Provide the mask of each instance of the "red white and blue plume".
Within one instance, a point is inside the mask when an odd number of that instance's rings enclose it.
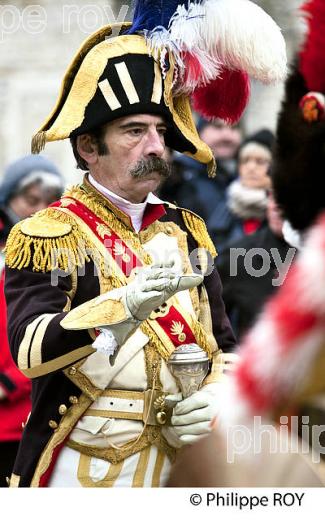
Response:
[[[199,2],[188,2],[182,5],[172,1],[159,1],[139,0],[136,5],[132,28],[128,33],[144,33],[153,55],[159,57],[163,49],[171,53],[177,66],[177,77],[173,88],[175,95],[182,94],[192,95],[195,109],[206,118],[221,118],[231,123],[239,119],[248,102],[250,89],[249,76],[266,83],[270,83],[285,79],[286,72],[286,55],[285,42],[280,29],[271,17],[251,0],[203,0]]]

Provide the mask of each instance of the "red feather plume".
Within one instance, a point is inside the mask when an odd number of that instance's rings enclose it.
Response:
[[[182,58],[186,65],[183,81],[186,84],[190,84],[190,82],[194,82],[194,83],[198,84],[203,72],[201,64],[199,60],[194,53],[186,52],[182,52]]]
[[[250,94],[250,82],[247,73],[240,71],[231,70],[224,68],[222,72],[221,77],[214,80],[207,85],[196,89],[192,97],[192,104],[194,109],[203,117],[208,120],[219,118],[230,124],[236,123],[240,118],[248,102]]]
[[[325,4],[324,0],[309,0],[301,8],[305,15],[308,26],[304,47],[300,53],[300,71],[304,77],[309,91],[325,92],[325,10]]]

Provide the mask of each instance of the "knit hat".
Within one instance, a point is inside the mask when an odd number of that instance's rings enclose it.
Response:
[[[261,146],[262,146],[271,152],[272,152],[275,140],[274,134],[269,130],[267,129],[263,129],[247,137],[241,144],[239,148],[239,152],[243,150],[243,149],[246,145],[251,143],[255,143]]]
[[[28,155],[9,164],[5,170],[3,179],[0,185],[0,204],[4,205],[19,189],[23,188],[24,182],[28,179],[28,185],[39,179],[49,185],[58,189],[63,189],[63,180],[61,175],[55,164],[45,157],[40,155]]]
[[[85,133],[103,124],[128,115],[145,113],[163,116],[167,124],[165,139],[166,145],[207,165],[209,174],[214,176],[215,160],[211,150],[199,137],[193,120],[190,103],[192,98],[195,109],[205,117],[220,117],[229,122],[238,120],[247,104],[249,95],[249,75],[266,83],[276,81],[284,77],[286,70],[285,44],[279,29],[273,20],[259,7],[249,0],[209,0],[181,5],[177,1],[139,0],[136,5],[133,22],[105,26],[87,39],[78,51],[66,73],[57,103],[52,113],[34,136],[32,142],[32,153],[39,153],[48,141],[56,141]]]

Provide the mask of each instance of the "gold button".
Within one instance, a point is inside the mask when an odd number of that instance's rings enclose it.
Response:
[[[67,406],[63,404],[61,406],[60,404],[59,410],[59,414],[61,415],[65,415],[65,414],[67,411]]]
[[[77,371],[77,370],[74,366],[70,368],[69,371],[69,375],[76,375]]]
[[[166,228],[166,232],[168,235],[172,235],[173,233],[173,228],[171,226],[167,226]]]
[[[156,414],[156,420],[158,424],[162,425],[166,424],[167,418],[166,413],[163,411],[161,411]]]
[[[70,396],[69,398],[69,402],[74,405],[77,404],[78,404],[79,401],[77,397],[75,396]]]
[[[50,428],[54,429],[58,428],[58,425],[56,421],[52,420],[50,420],[48,424],[49,424]]]

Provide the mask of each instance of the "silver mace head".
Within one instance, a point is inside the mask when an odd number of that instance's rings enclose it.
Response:
[[[193,343],[180,346],[172,353],[167,363],[170,371],[179,384],[184,399],[200,389],[209,369],[209,359],[207,353],[196,344]]]

